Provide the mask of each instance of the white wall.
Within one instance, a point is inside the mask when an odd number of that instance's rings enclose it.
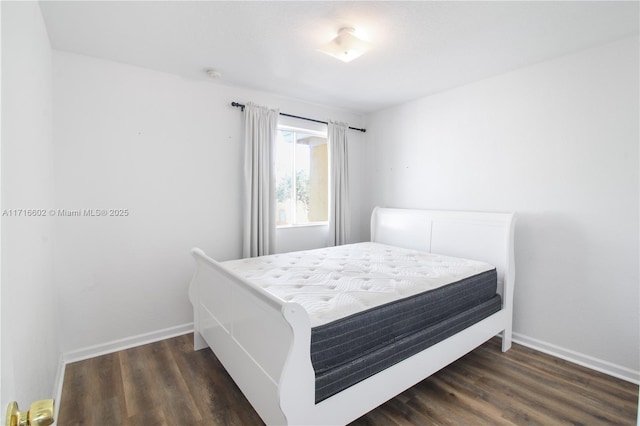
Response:
[[[53,205],[53,188],[51,50],[38,2],[2,2],[2,167],[2,209],[50,209]],[[1,402],[4,410],[10,400],[17,400],[22,410],[37,399],[52,398],[55,393],[55,378],[60,359],[55,305],[56,299],[53,278],[52,219],[48,217],[2,216],[2,280],[1,293],[2,355]]]
[[[517,271],[514,331],[530,343],[536,343],[587,359],[592,356],[598,365],[612,364],[612,370],[638,378],[639,346],[639,173],[639,132],[638,37],[601,46],[482,81],[372,114],[367,117],[369,158],[372,188],[365,212],[374,205],[444,209],[516,211],[519,215],[516,233],[516,261]]]
[[[199,247],[219,261],[241,257],[242,114],[230,105],[231,101],[253,102],[279,108],[284,112],[324,119],[346,120],[359,127],[362,118],[357,115],[250,90],[222,86],[208,81],[189,81],[176,76],[77,55],[54,52],[54,149],[56,202],[59,209],[129,209],[129,217],[63,217],[57,219],[56,280],[61,296],[62,349],[65,353],[129,337],[182,325],[192,321],[192,313],[186,290],[195,266],[189,252],[192,247]],[[294,237],[285,243],[294,246],[306,243],[304,236]],[[364,138],[354,135],[353,151],[357,154]],[[357,163],[365,156],[356,154],[356,170],[364,171]]]

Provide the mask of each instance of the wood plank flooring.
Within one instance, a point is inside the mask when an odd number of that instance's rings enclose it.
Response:
[[[636,425],[638,386],[570,363],[518,345],[506,353],[500,352],[500,340],[493,339],[464,357],[352,423],[357,426],[374,425],[556,425],[564,424],[585,425]],[[99,426],[136,425],[262,425],[261,420],[210,350],[193,351],[193,338],[190,334],[66,365],[58,426],[94,425]]]

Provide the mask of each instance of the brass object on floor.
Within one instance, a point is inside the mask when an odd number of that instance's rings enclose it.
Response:
[[[31,404],[29,411],[19,411],[18,403],[14,401],[10,403],[7,409],[5,426],[47,426],[52,424],[54,420],[54,399],[49,399],[47,400],[40,400]]]

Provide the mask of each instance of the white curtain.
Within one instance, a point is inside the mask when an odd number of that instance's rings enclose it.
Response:
[[[330,121],[328,125],[328,137],[330,168],[329,232],[329,245],[332,246],[345,244],[349,243],[350,225],[349,187],[348,176],[348,149],[347,138],[348,124]]]
[[[245,108],[244,137],[245,152],[244,159],[244,181],[245,185],[244,204],[244,226],[243,257],[252,257],[270,254],[275,251],[275,147],[279,111],[248,103]]]

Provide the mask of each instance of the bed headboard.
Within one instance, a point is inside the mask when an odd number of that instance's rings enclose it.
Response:
[[[372,213],[371,224],[371,241],[380,243],[446,255],[483,261],[496,266],[499,284],[499,292],[503,295],[502,286],[506,278],[512,285],[515,276],[514,253],[514,241],[515,213],[498,213],[385,208],[376,207]]]

